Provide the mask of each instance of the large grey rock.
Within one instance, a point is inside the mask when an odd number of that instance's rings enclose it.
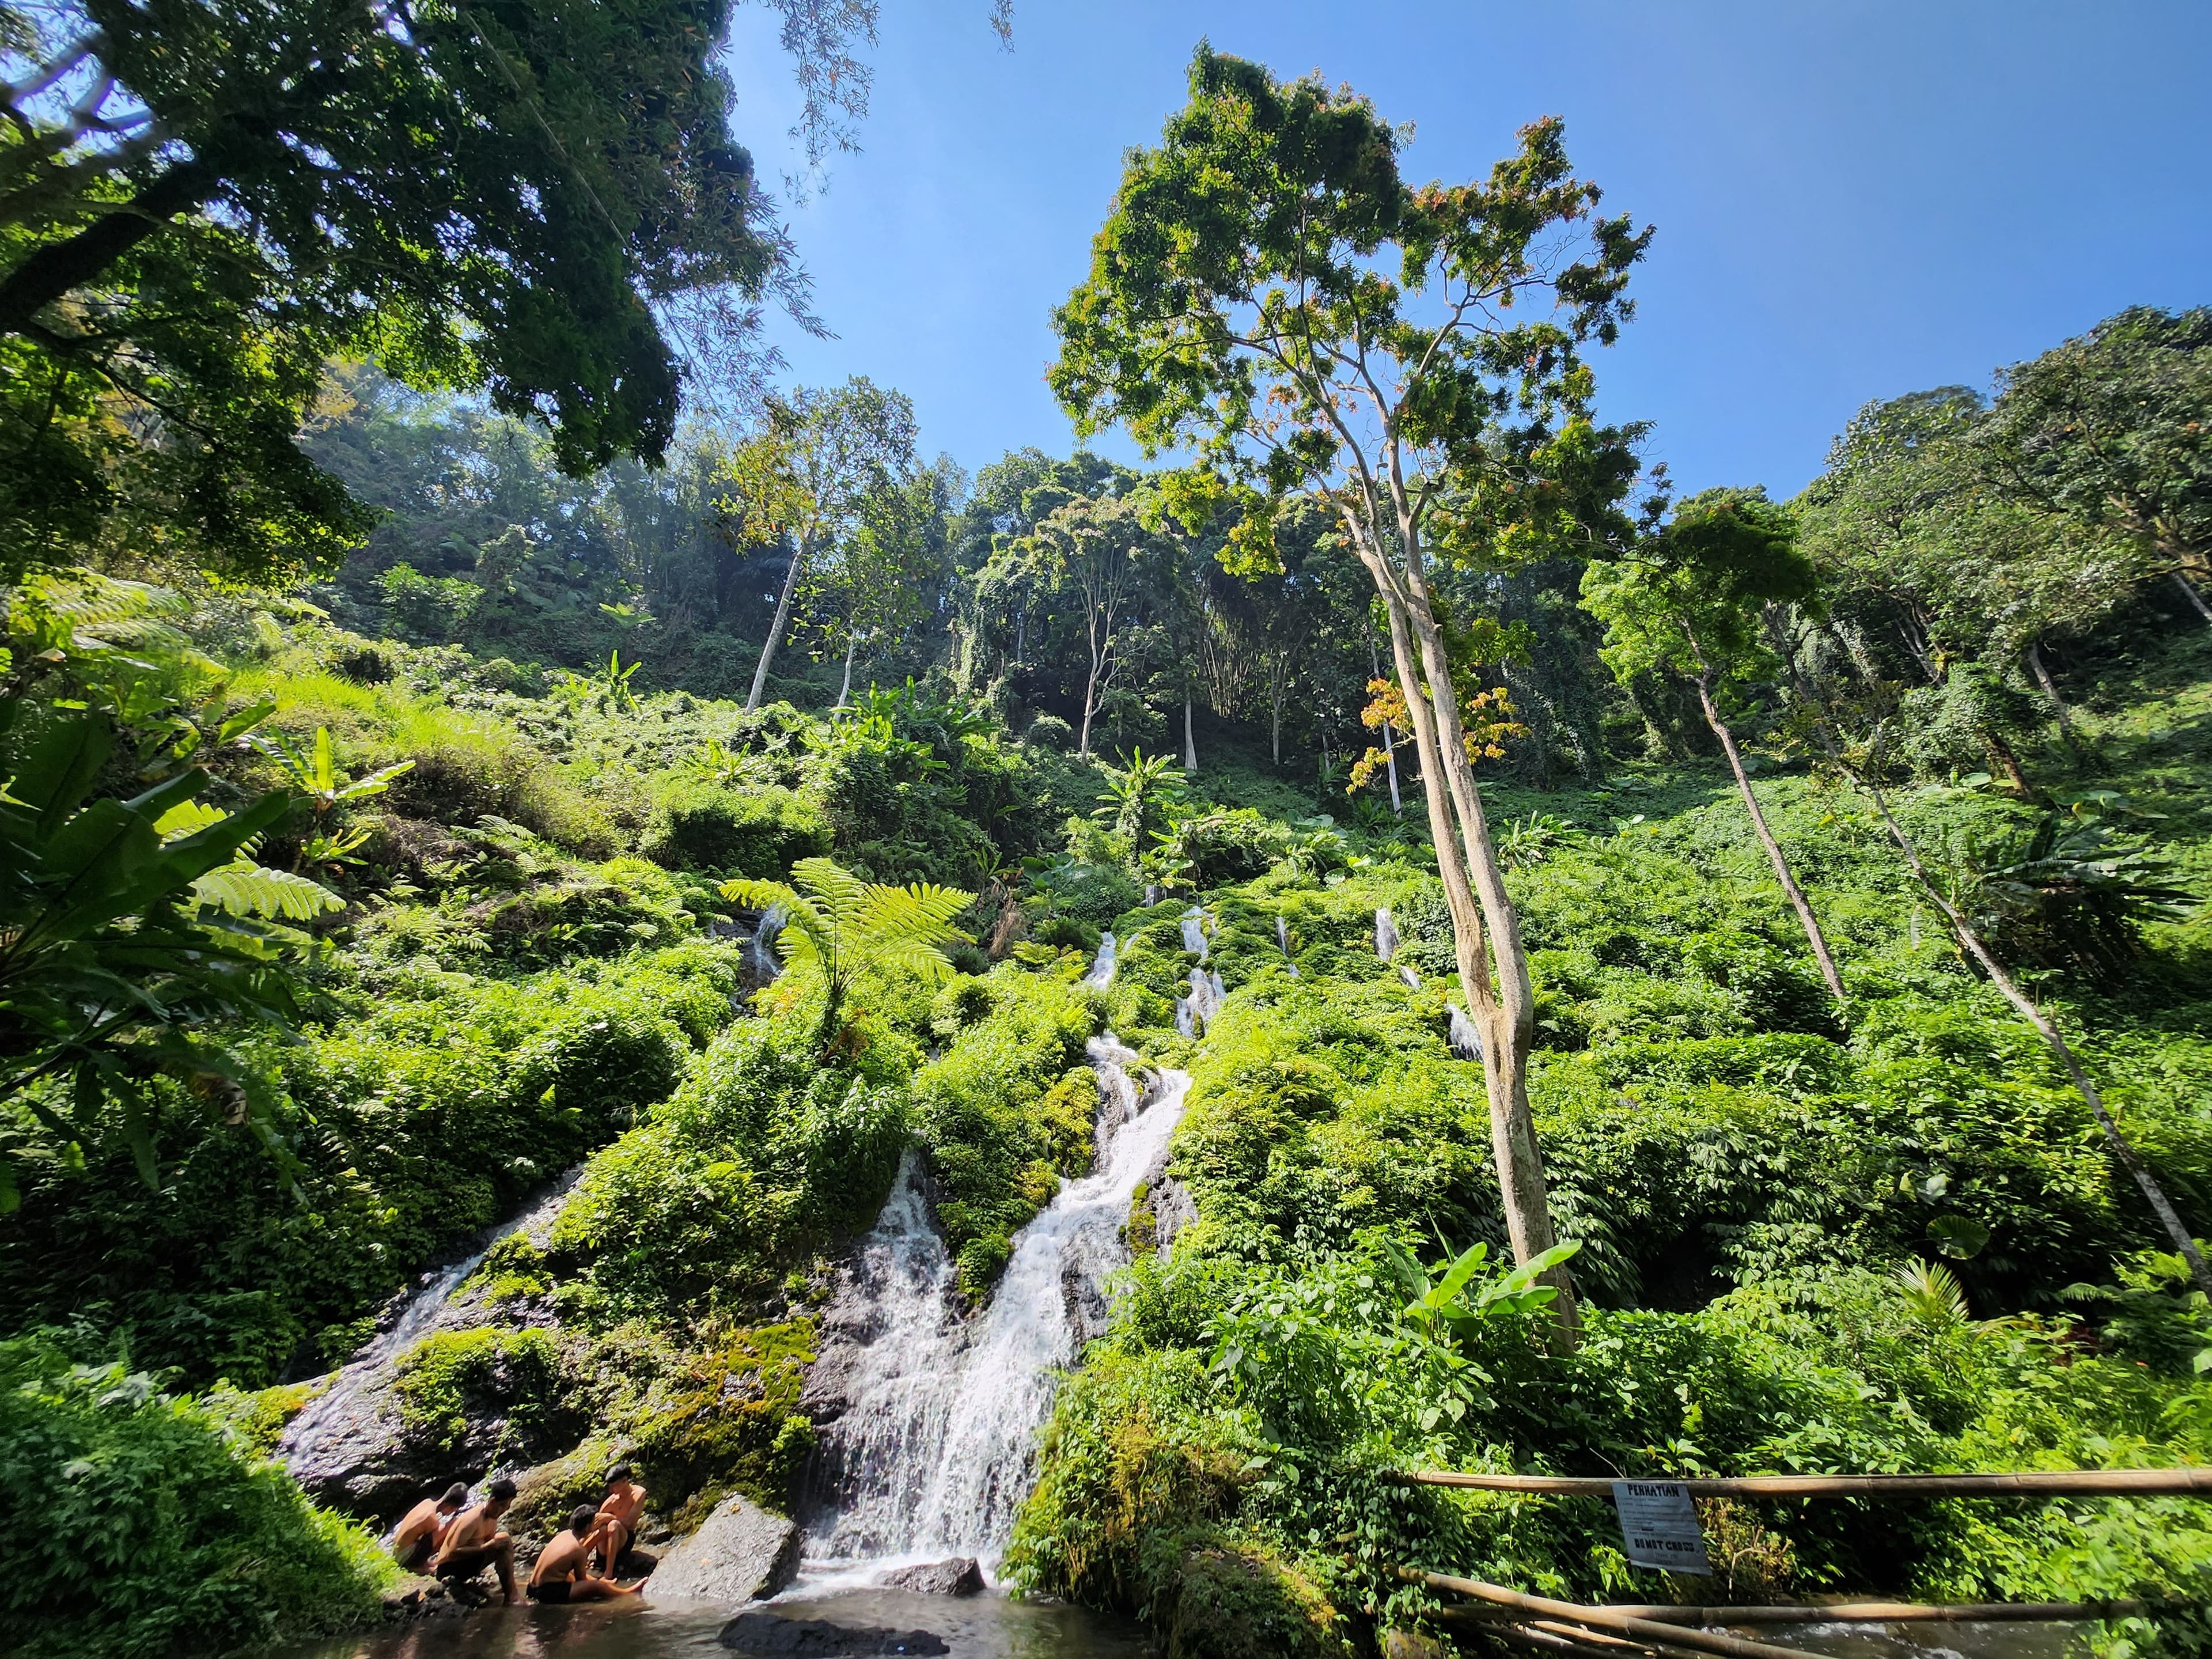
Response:
[[[951,1651],[945,1641],[933,1632],[920,1630],[902,1631],[871,1626],[843,1626],[826,1620],[788,1618],[763,1612],[741,1613],[719,1632],[720,1644],[737,1651],[781,1659],[873,1659],[877,1656],[943,1656]]]
[[[784,1589],[796,1574],[799,1559],[799,1534],[794,1522],[766,1510],[739,1496],[724,1500],[695,1533],[674,1544],[661,1558],[650,1583],[655,1600],[679,1599],[734,1603],[765,1598]]]
[[[987,1588],[978,1561],[973,1558],[955,1558],[942,1561],[916,1565],[889,1571],[879,1576],[878,1582],[884,1586],[923,1594],[959,1597],[979,1595]]]

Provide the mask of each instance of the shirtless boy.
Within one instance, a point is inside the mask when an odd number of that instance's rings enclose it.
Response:
[[[635,1542],[647,1495],[646,1489],[635,1482],[634,1467],[626,1462],[616,1464],[607,1477],[606,1493],[598,1506],[592,1533],[586,1543],[586,1552],[598,1552],[600,1571],[611,1576],[620,1558]]]
[[[487,1564],[495,1567],[506,1603],[511,1605],[516,1598],[513,1569],[514,1540],[498,1523],[514,1500],[517,1488],[511,1480],[501,1478],[489,1484],[485,1503],[465,1511],[452,1524],[429,1571],[434,1577],[467,1581],[475,1578]]]
[[[586,1542],[599,1516],[591,1504],[578,1506],[572,1513],[568,1528],[547,1544],[539,1556],[527,1587],[527,1596],[534,1602],[550,1605],[605,1599],[639,1593],[643,1579],[626,1584],[589,1574]]]
[[[392,1549],[395,1559],[405,1571],[423,1574],[456,1517],[467,1501],[467,1485],[456,1482],[436,1498],[426,1498],[408,1512],[393,1535]]]

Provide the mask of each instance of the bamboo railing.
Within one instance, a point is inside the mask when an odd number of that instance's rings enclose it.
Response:
[[[2102,1495],[2212,1494],[2212,1467],[1938,1474],[1771,1475],[1724,1478],[1674,1478],[1658,1474],[1618,1477],[1636,1482],[1680,1485],[1692,1496],[1753,1496],[1783,1498],[1888,1497],[2033,1497],[2065,1494]],[[1423,1470],[1398,1473],[1394,1478],[1404,1484],[1558,1495],[1612,1497],[1616,1477],[1575,1477]]]

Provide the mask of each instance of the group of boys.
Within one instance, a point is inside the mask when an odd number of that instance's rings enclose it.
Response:
[[[439,1496],[424,1498],[404,1517],[392,1538],[392,1555],[409,1571],[463,1583],[476,1578],[486,1566],[495,1567],[506,1604],[515,1601],[514,1541],[500,1522],[517,1496],[514,1481],[501,1477],[489,1483],[483,1503],[470,1507],[466,1484],[455,1483]],[[566,1527],[539,1553],[526,1590],[530,1601],[556,1605],[637,1594],[645,1582],[618,1583],[613,1577],[617,1564],[635,1540],[646,1496],[629,1464],[621,1462],[611,1470],[601,1501],[574,1509]]]

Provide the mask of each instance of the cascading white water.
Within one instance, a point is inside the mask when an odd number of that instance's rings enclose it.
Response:
[[[1465,1010],[1456,1002],[1449,1005],[1449,1044],[1453,1053],[1462,1060],[1479,1060],[1483,1058],[1483,1048],[1480,1032]]]
[[[1286,921],[1279,913],[1274,920],[1279,949],[1288,965],[1287,970],[1291,978],[1299,978],[1299,971],[1292,959]]]
[[[277,1455],[289,1466],[310,1462],[329,1445],[358,1431],[362,1415],[392,1384],[398,1359],[421,1338],[439,1328],[455,1304],[455,1294],[481,1263],[492,1243],[519,1231],[542,1249],[582,1168],[568,1170],[527,1210],[478,1236],[479,1246],[461,1261],[423,1275],[392,1323],[356,1352],[283,1431]]]
[[[1117,943],[1115,936],[1111,931],[1102,932],[1100,944],[1091,968],[1085,976],[1084,984],[1103,990],[1111,985],[1117,964]]]
[[[1150,1096],[1141,1096],[1129,1070],[1139,1058],[1109,1036],[1089,1045],[1102,1090],[1097,1164],[1091,1176],[1065,1182],[1048,1206],[1013,1237],[1012,1256],[985,1313],[964,1322],[952,1308],[953,1266],[930,1218],[921,1169],[910,1153],[876,1227],[861,1245],[851,1285],[832,1319],[859,1340],[842,1381],[847,1405],[823,1435],[820,1510],[809,1526],[806,1549],[810,1580],[962,1553],[995,1564],[1033,1479],[1036,1436],[1049,1413],[1063,1369],[1079,1358],[1081,1343],[1103,1328],[1103,1277],[1128,1259],[1121,1237],[1137,1184],[1159,1164],[1181,1112],[1188,1074],[1168,1071]]]
[[[1184,948],[1197,957],[1200,964],[1205,962],[1210,951],[1205,924],[1205,913],[1201,908],[1194,907],[1181,919],[1181,928]]]
[[[1375,936],[1376,954],[1382,962],[1389,963],[1401,940],[1389,907],[1379,907],[1375,913]]]

